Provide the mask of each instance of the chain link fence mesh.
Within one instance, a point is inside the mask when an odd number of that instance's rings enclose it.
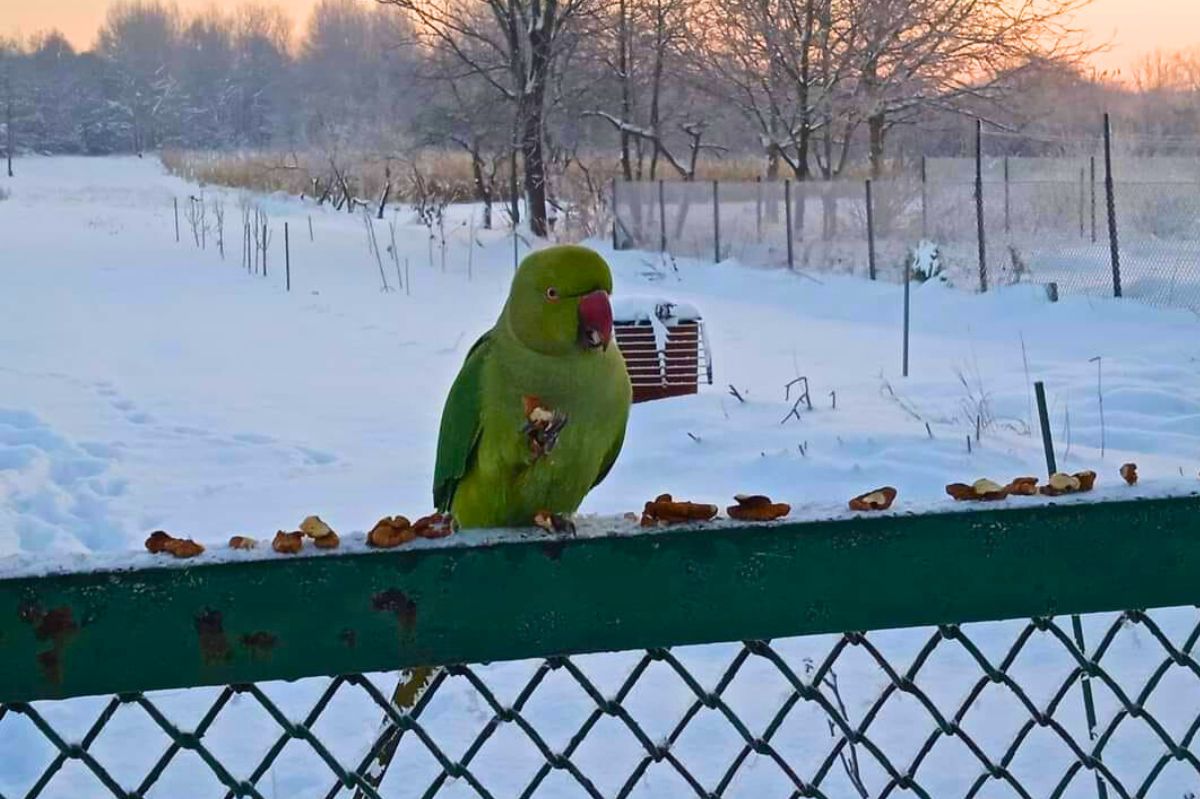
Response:
[[[334,797],[482,796],[1023,797],[1190,796],[1200,789],[1200,666],[1196,659],[1200,614],[1193,607],[782,639],[441,668],[411,710],[398,711],[389,703],[393,675],[353,676],[0,706],[0,794],[6,797]],[[378,792],[364,781],[380,713],[389,715],[401,729],[395,760]]]
[[[619,247],[662,252],[665,256],[715,260],[735,259],[744,264],[867,277],[870,273],[872,236],[876,279],[902,282],[906,264],[918,270],[918,280],[937,272],[944,281],[968,290],[980,289],[978,214],[973,159],[928,159],[922,177],[891,177],[872,182],[872,225],[868,225],[866,181],[808,181],[624,183],[616,184],[616,242]],[[1061,295],[1113,296],[1115,285],[1103,159],[1081,158],[990,158],[983,160],[982,205],[986,268],[990,287],[1025,282],[1054,285]],[[1126,159],[1115,163],[1116,249],[1123,295],[1154,305],[1200,311],[1200,159]]]

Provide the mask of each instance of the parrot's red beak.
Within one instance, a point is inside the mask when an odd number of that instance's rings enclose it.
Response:
[[[600,348],[607,349],[613,334],[613,315],[607,292],[598,289],[580,298],[578,313],[581,345],[589,349]]]

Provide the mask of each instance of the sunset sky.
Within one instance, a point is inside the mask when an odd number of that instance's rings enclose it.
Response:
[[[1112,42],[1112,50],[1096,57],[1096,67],[1110,70],[1124,70],[1141,55],[1157,49],[1169,51],[1200,45],[1200,0],[1093,0],[1092,6],[1080,14],[1077,25],[1087,30],[1099,41]],[[51,27],[60,28],[79,47],[89,47],[110,0],[0,0],[0,33],[26,35]],[[305,19],[316,0],[280,0],[277,4],[291,11],[299,23]],[[190,11],[214,5],[228,7],[237,6],[237,0],[176,0],[181,10]]]

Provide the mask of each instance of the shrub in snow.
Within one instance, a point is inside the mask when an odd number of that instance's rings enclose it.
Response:
[[[921,240],[915,248],[909,249],[906,258],[911,275],[913,281],[923,283],[935,278],[942,283],[948,282],[941,253],[940,247],[936,244],[927,240]]]
[[[1010,244],[1008,248],[1010,257],[1010,264],[1007,268],[1002,266],[1000,284],[1005,285],[1013,285],[1021,282],[1031,275],[1031,271],[1023,255],[1017,247]]]

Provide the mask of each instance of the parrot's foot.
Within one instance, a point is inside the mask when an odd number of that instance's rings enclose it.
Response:
[[[529,440],[531,453],[534,460],[551,453],[557,444],[558,436],[569,421],[567,414],[556,410],[550,411],[541,407],[535,407],[528,415],[528,420],[522,430]]]
[[[539,527],[549,532],[566,535],[572,537],[576,535],[576,527],[574,523],[568,516],[552,513],[548,511],[539,511],[534,518],[534,524]]]

